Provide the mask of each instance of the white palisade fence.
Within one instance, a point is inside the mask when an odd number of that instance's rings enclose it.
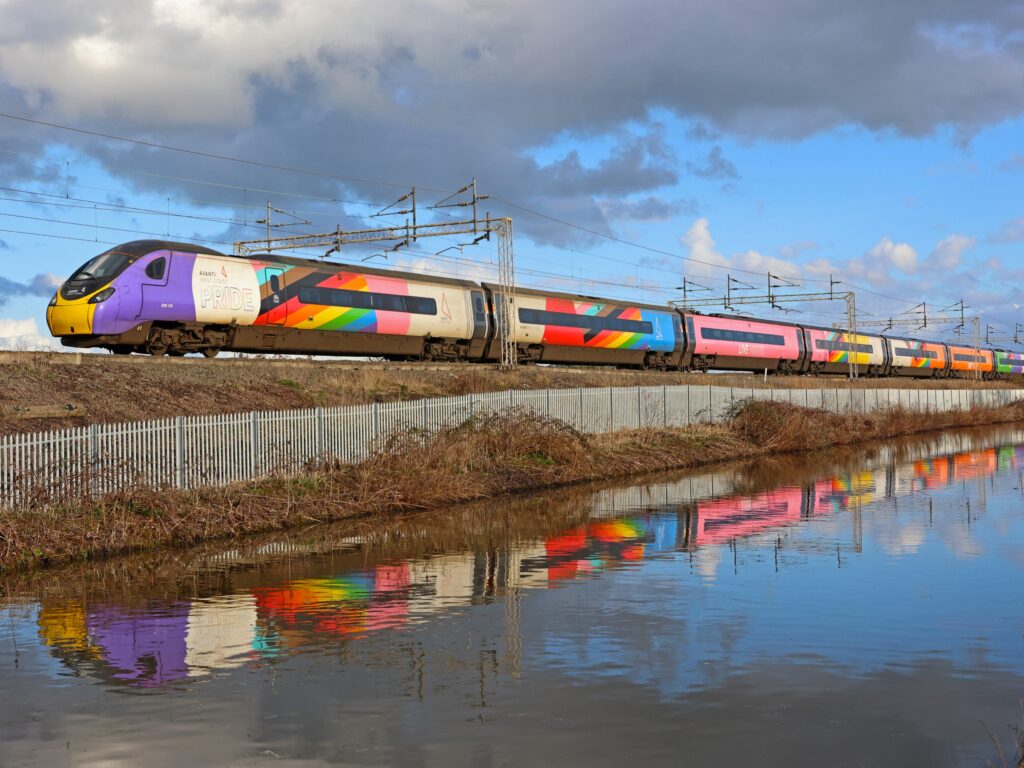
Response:
[[[513,391],[344,407],[186,417],[81,427],[0,438],[0,506],[11,508],[29,506],[36,500],[76,499],[135,486],[195,488],[255,478],[277,472],[293,472],[312,460],[331,457],[350,464],[366,458],[388,436],[409,428],[431,431],[461,423],[472,417],[523,407],[559,419],[586,433],[599,433],[639,427],[667,427],[721,421],[731,403],[748,398],[778,401],[836,412],[866,412],[897,407],[924,412],[1004,405],[1024,397],[1024,389],[769,389],[722,387],[707,385]]]

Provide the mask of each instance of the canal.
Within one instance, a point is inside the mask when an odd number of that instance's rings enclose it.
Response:
[[[651,478],[632,486],[582,488],[395,519],[380,524],[358,523],[9,577],[0,588],[0,766],[208,766],[628,764],[803,766],[1016,766],[1018,729],[1024,722],[1024,431],[1002,428],[937,435],[885,445]]]

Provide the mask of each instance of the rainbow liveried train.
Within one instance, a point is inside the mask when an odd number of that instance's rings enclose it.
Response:
[[[181,355],[194,352],[212,357],[222,350],[264,353],[369,356],[393,359],[495,361],[498,357],[496,312],[504,305],[497,285],[267,254],[241,258],[191,244],[144,240],[119,245],[87,262],[61,286],[47,310],[48,327],[66,346],[106,348],[115,352]],[[673,308],[517,287],[511,321],[519,359],[528,362],[630,366],[667,370],[749,370],[781,373],[846,374],[855,362],[861,375],[943,377],[977,374],[987,377],[1024,372],[1024,354],[887,335],[854,334],[842,330],[774,321],[701,314]]]

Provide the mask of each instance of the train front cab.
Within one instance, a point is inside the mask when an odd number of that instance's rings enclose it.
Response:
[[[134,344],[144,343],[149,326],[143,317],[145,287],[152,285],[166,285],[169,266],[169,250],[193,248],[187,245],[150,240],[142,240],[118,245],[86,262],[65,281],[51,300],[47,310],[47,323],[52,335],[61,339],[62,345],[74,347],[106,347],[119,351],[130,350]]]

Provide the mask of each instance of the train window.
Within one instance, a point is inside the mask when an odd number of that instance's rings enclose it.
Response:
[[[780,346],[785,346],[785,338],[781,335],[756,332],[734,331],[724,329],[707,327],[701,329],[701,337],[706,340],[720,340]]]
[[[816,341],[816,347],[821,350],[834,351],[855,351],[865,353],[870,353],[874,350],[870,344],[866,344],[832,340],[820,339]]]
[[[71,276],[70,280],[84,280],[98,278],[113,278],[134,261],[130,256],[109,251],[92,259],[80,268]]]
[[[987,362],[986,357],[978,355],[959,353],[954,353],[953,357],[954,361],[961,362],[971,362],[980,363]]]
[[[579,315],[574,313],[550,311],[525,308],[520,308],[518,312],[520,322],[538,325],[550,325],[564,327],[583,328],[592,331],[613,331],[648,334],[653,333],[653,323],[646,321],[629,320],[616,317],[593,315]]]
[[[931,359],[936,359],[938,355],[935,350],[929,350],[906,348],[894,348],[895,355],[899,357],[911,357]]]
[[[474,312],[481,316],[484,312],[484,308],[483,301],[482,297],[475,295],[473,299]]]
[[[145,272],[148,277],[154,280],[159,280],[163,279],[166,269],[166,257],[161,257],[154,260],[147,265],[145,269]]]
[[[298,293],[299,301],[304,304],[362,309],[370,309],[426,315],[437,315],[436,301],[430,298],[339,289],[317,288],[301,288]]]
[[[270,278],[270,283],[272,292],[276,293],[280,291],[280,277],[276,274],[272,274]]]

